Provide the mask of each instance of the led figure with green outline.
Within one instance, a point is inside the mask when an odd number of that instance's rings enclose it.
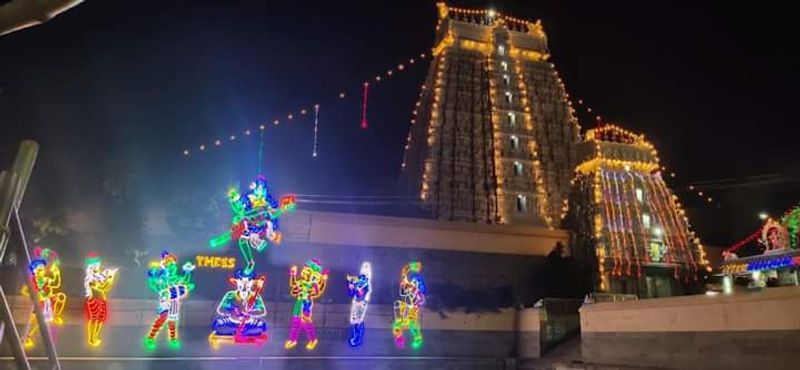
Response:
[[[316,346],[318,342],[312,317],[313,301],[324,293],[327,285],[328,271],[324,269],[318,260],[314,259],[306,261],[298,276],[297,266],[292,266],[290,270],[289,277],[290,294],[297,299],[293,308],[293,315],[290,329],[289,338],[285,343],[285,348],[290,349],[296,347],[298,336],[301,330],[305,331],[308,341],[306,345],[306,350],[313,350]]]
[[[228,191],[228,199],[233,215],[231,230],[210,240],[210,248],[217,248],[236,240],[245,263],[244,274],[251,274],[255,267],[253,250],[260,252],[267,248],[270,243],[277,245],[281,239],[281,234],[277,231],[279,227],[278,219],[283,214],[295,209],[295,196],[288,196],[282,197],[279,204],[271,195],[265,177],[259,175],[250,185],[248,190],[244,193],[240,193],[237,189],[233,188]]]
[[[168,326],[169,344],[170,348],[179,349],[181,345],[177,331],[180,313],[180,302],[188,297],[189,292],[196,288],[192,281],[192,272],[195,267],[192,263],[187,262],[182,266],[183,274],[179,274],[177,264],[177,257],[165,251],[161,253],[161,260],[157,262],[151,262],[147,284],[152,291],[158,294],[159,304],[157,310],[157,317],[144,341],[145,348],[153,351],[156,347],[156,337],[165,322]]]
[[[36,300],[43,312],[45,322],[57,325],[63,325],[62,313],[66,304],[67,297],[64,293],[59,291],[61,286],[60,260],[55,252],[47,248],[37,247],[34,250],[34,257],[29,266],[32,284]],[[30,317],[28,334],[24,344],[26,348],[32,348],[35,344],[34,338],[40,329],[41,323],[38,322],[35,315],[31,313]],[[28,291],[27,286],[23,286],[22,294],[27,296],[32,293]]]
[[[392,327],[395,343],[398,348],[405,348],[404,330],[407,328],[412,336],[412,347],[416,349],[421,347],[423,343],[423,339],[420,324],[420,315],[421,307],[425,302],[425,297],[427,293],[426,286],[421,272],[422,264],[418,262],[411,262],[404,266],[401,272],[400,283],[400,299],[394,302],[394,321]]]

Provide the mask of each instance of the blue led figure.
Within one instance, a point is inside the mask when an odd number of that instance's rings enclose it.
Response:
[[[371,292],[371,281],[372,271],[370,262],[363,262],[358,276],[347,275],[348,287],[348,294],[352,299],[349,321],[351,325],[351,336],[348,343],[352,346],[356,347],[362,344],[365,326],[365,318]]]

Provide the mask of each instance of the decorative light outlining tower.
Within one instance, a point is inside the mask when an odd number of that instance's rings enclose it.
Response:
[[[599,128],[588,130],[584,142],[579,145],[578,152],[585,161],[577,166],[568,208],[564,208],[564,224],[576,232],[572,250],[574,258],[589,262],[597,291],[612,293],[635,294],[643,298],[687,294],[702,283],[701,275],[710,268],[700,241],[690,229],[688,219],[677,198],[662,179],[657,151],[644,137],[612,125],[604,125]]]
[[[569,190],[569,184],[576,161],[575,145],[580,140],[579,127],[563,84],[550,62],[546,36],[541,23],[514,18],[493,10],[474,10],[454,8],[440,2],[438,6],[439,16],[432,62],[413,121],[403,168],[411,191],[418,191],[426,208],[438,219],[477,222],[535,224],[558,228],[562,206]]]

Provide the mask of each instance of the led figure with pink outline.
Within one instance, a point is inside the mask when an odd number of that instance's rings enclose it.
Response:
[[[290,294],[297,299],[296,300],[293,310],[289,339],[285,343],[285,348],[290,349],[296,347],[298,337],[301,330],[305,332],[308,340],[306,347],[307,350],[312,350],[316,347],[318,340],[312,318],[313,301],[323,294],[327,285],[328,271],[324,269],[318,260],[314,259],[306,261],[298,276],[297,266],[292,266],[289,275]]]
[[[355,276],[347,275],[348,287],[348,293],[352,298],[349,320],[352,327],[349,343],[352,347],[356,347],[362,344],[365,326],[364,322],[371,293],[371,282],[372,270],[370,262],[363,262],[360,269],[359,275]]]
[[[422,263],[417,261],[408,263],[401,271],[400,284],[400,299],[394,302],[394,320],[392,328],[397,348],[405,348],[404,330],[408,329],[412,337],[412,347],[416,349],[422,346],[423,340],[420,324],[420,315],[421,307],[425,302],[425,298],[427,291],[424,279],[421,273]]]
[[[31,280],[34,291],[29,293],[27,286],[23,286],[22,295],[34,294],[37,302],[43,311],[43,315],[46,323],[52,323],[59,326],[63,324],[63,320],[61,315],[65,307],[67,298],[63,292],[60,292],[61,282],[60,260],[55,252],[48,248],[36,247],[34,250],[34,258],[30,261],[29,269],[31,276]],[[26,348],[32,348],[35,344],[34,338],[40,329],[40,324],[36,318],[35,314],[31,313],[29,321],[29,330],[24,344]]]
[[[151,262],[148,274],[148,287],[158,295],[159,303],[157,310],[158,315],[144,341],[144,345],[147,350],[154,350],[157,346],[155,338],[165,323],[168,325],[169,347],[173,349],[178,349],[182,346],[178,336],[178,325],[180,317],[180,302],[188,297],[189,292],[196,287],[192,282],[192,272],[196,267],[188,261],[182,266],[183,274],[179,274],[177,265],[178,261],[177,257],[164,250],[161,255],[161,260],[157,262]]]
[[[262,344],[268,340],[267,325],[263,318],[267,315],[266,308],[261,295],[267,280],[265,274],[257,277],[252,273],[246,273],[242,270],[237,270],[235,276],[228,279],[235,289],[226,292],[217,307],[217,316],[212,325],[213,330],[208,339],[214,349],[218,348],[220,342],[225,342],[237,344]]]

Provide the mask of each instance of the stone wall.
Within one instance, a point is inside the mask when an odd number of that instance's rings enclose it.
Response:
[[[691,296],[629,302],[587,305],[580,309],[582,337],[581,342],[583,360],[588,363],[630,366],[649,366],[672,369],[796,369],[800,359],[800,300],[800,287],[770,288],[762,292],[737,294],[730,296]]]

